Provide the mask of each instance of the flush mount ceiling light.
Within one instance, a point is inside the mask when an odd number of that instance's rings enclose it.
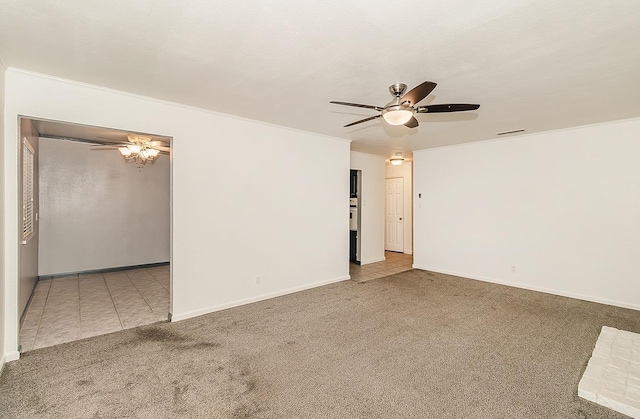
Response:
[[[400,165],[403,163],[404,159],[402,156],[402,152],[397,152],[394,157],[390,158],[389,160],[392,165]]]
[[[95,150],[108,150],[117,149],[125,160],[127,162],[135,163],[140,167],[146,164],[152,164],[156,161],[160,154],[169,154],[170,148],[161,141],[154,140],[149,136],[135,134],[127,135],[128,142],[99,145],[92,148]]]
[[[407,88],[407,84],[399,83],[394,84],[389,87],[390,92],[395,98],[383,107],[353,103],[332,101],[329,103],[371,109],[379,111],[379,115],[369,117],[343,126],[348,127],[382,117],[389,125],[403,125],[409,128],[415,128],[419,125],[417,120],[414,115],[420,113],[431,113],[454,112],[473,110],[478,109],[480,105],[474,104],[445,104],[421,106],[415,105],[422,100],[433,91],[436,86],[434,82],[427,81],[415,87],[405,94]]]

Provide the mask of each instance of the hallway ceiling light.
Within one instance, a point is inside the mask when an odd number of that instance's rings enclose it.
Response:
[[[392,165],[400,165],[403,163],[404,159],[402,156],[402,152],[397,152],[395,156],[395,157],[390,158],[389,160]]]

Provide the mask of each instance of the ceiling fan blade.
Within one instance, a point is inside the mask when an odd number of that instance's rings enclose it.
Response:
[[[419,124],[416,118],[414,117],[412,117],[408,122],[404,124],[406,127],[410,128],[414,128],[418,127]]]
[[[160,151],[167,152],[167,153],[171,151],[170,147],[158,146],[151,147]]]
[[[410,106],[414,106],[422,100],[434,90],[437,85],[435,82],[426,81],[421,84],[415,87],[407,93],[400,99],[401,103],[405,102],[409,102]]]
[[[343,127],[348,127],[365,122],[375,119],[382,117],[380,116],[382,115],[377,115],[375,116],[374,116],[357,121],[346,125]]]
[[[348,106],[358,107],[362,108],[373,109],[378,111],[382,111],[384,108],[377,106],[360,104],[344,102],[334,101],[330,101],[331,104],[336,104]]]
[[[481,106],[477,104],[440,104],[436,105],[421,106],[416,109],[416,113],[433,113],[454,112],[474,110],[478,109]]]

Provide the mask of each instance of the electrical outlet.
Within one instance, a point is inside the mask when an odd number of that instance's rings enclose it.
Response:
[[[262,280],[261,276],[257,275],[259,276],[256,276],[256,280],[255,281],[256,285],[260,285],[261,283],[261,278]]]
[[[516,268],[515,265],[512,265],[511,268],[511,272],[515,273],[516,272]]]

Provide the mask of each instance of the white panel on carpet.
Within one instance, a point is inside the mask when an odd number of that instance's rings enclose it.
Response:
[[[578,387],[578,395],[583,398],[635,418],[640,418],[640,334],[619,330],[611,327],[603,326],[592,355]]]

